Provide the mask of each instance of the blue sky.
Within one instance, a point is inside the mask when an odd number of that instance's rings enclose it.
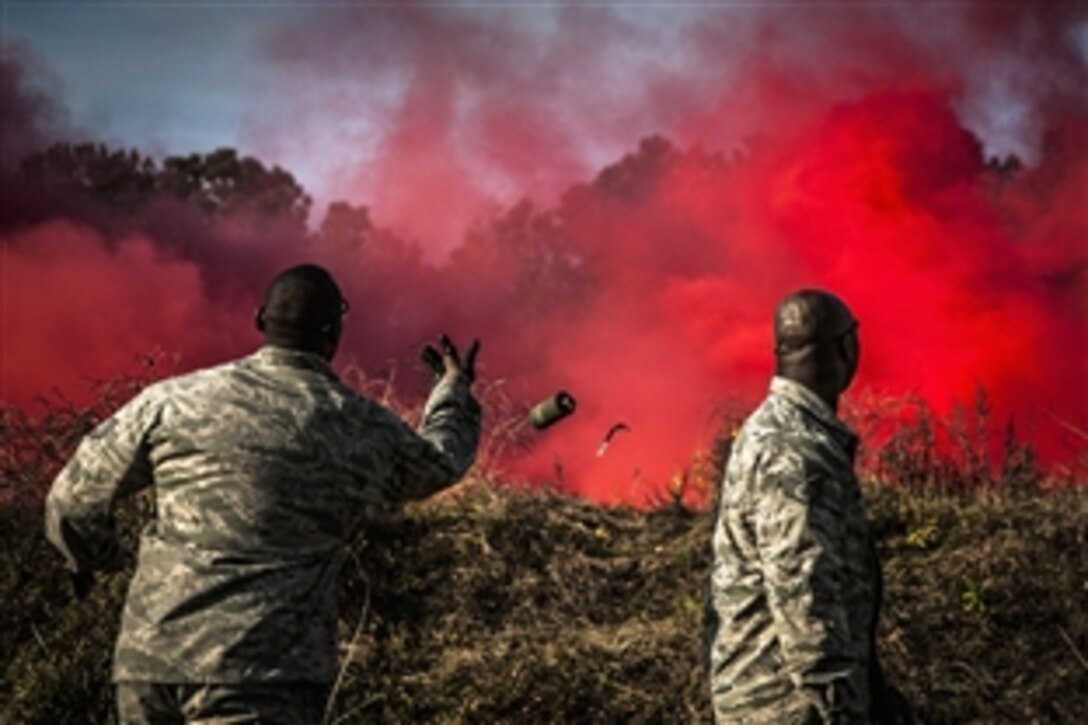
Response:
[[[541,169],[531,178],[517,177],[469,151],[458,129],[435,129],[446,145],[431,156],[457,155],[455,173],[472,176],[476,187],[470,200],[450,211],[463,223],[490,198],[506,203],[525,193],[546,197],[588,176],[636,146],[641,136],[668,130],[647,107],[636,82],[639,68],[652,66],[653,72],[682,76],[687,56],[679,34],[691,19],[682,14],[665,23],[659,4],[587,3],[586,22],[564,19],[564,6],[547,3],[414,3],[417,12],[400,16],[405,3],[205,2],[28,2],[16,0],[2,3],[4,40],[28,48],[52,81],[50,91],[58,98],[74,137],[138,148],[153,155],[200,152],[228,145],[290,169],[322,204],[337,198],[368,202],[388,187],[388,179],[366,169],[403,115],[404,95],[436,48],[432,38],[458,36],[463,45],[450,52],[450,64],[465,63],[463,83],[457,68],[441,83],[457,85],[450,112],[490,101],[489,73],[499,91],[518,103],[530,99],[568,129],[561,143],[567,152],[553,170]],[[578,35],[585,64],[538,87],[536,79],[564,60],[563,38]],[[513,37],[511,49],[486,47],[507,32]],[[294,34],[304,39],[299,50],[282,50]],[[323,49],[322,34],[332,35],[336,54]],[[462,38],[466,29],[488,39],[486,43]],[[339,17],[360,31],[338,32]],[[601,47],[586,49],[596,32],[601,32]],[[476,55],[493,68],[472,70]],[[509,52],[515,60],[503,69],[501,57]]]
[[[195,7],[148,3],[124,4],[39,2],[35,3],[6,3],[4,29],[6,38],[25,41],[60,79],[63,100],[73,124],[109,142],[136,143],[150,152],[198,151],[221,145],[236,145],[241,139],[240,124],[261,85],[261,68],[254,62],[256,41],[283,10],[234,7],[226,4]]]

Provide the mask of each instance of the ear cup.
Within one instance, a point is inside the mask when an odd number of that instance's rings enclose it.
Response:
[[[265,318],[265,310],[263,306],[256,311],[255,316],[255,323],[256,327],[260,332],[264,332],[266,327]]]

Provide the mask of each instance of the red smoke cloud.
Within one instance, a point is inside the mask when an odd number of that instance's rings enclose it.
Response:
[[[26,405],[36,396],[56,389],[82,399],[91,384],[142,371],[142,358],[173,344],[183,348],[189,360],[206,360],[223,350],[234,349],[235,330],[243,329],[247,316],[206,299],[201,270],[194,264],[164,255],[153,240],[143,237],[127,237],[110,246],[98,232],[64,221],[47,222],[5,239],[5,295],[11,306],[5,317],[4,399]]]
[[[896,392],[915,391],[944,411],[979,384],[1017,407],[1058,405],[1080,421],[1085,414],[1085,218],[1068,196],[1085,187],[1084,118],[1052,137],[1052,154],[1038,169],[1008,180],[986,167],[976,140],[961,128],[943,99],[923,91],[881,93],[831,110],[824,118],[740,171],[741,215],[752,217],[741,244],[762,269],[773,264],[781,288],[815,284],[838,291],[855,309],[863,324],[864,362],[860,383]],[[742,307],[746,288],[729,281],[676,289],[684,314],[702,319],[705,308]],[[720,314],[719,324],[703,323],[696,332],[705,346],[730,338],[728,319]],[[732,367],[728,345],[717,361],[722,373]]]
[[[634,208],[595,204],[583,238],[617,251],[606,274],[616,305],[601,304],[549,370],[562,370],[603,406],[587,415],[594,430],[605,431],[612,417],[632,421],[631,451],[589,484],[592,495],[607,498],[625,466],[649,474],[656,483],[683,467],[715,401],[732,396],[751,402],[763,388],[771,367],[770,311],[788,290],[808,285],[832,289],[848,301],[862,322],[863,364],[857,386],[899,395],[915,392],[944,414],[971,400],[980,386],[999,402],[998,416],[1015,411],[1039,432],[1045,453],[1060,454],[1061,445],[1047,413],[1082,426],[1088,412],[1086,385],[1086,226],[1082,207],[1071,199],[1085,189],[1084,118],[1053,135],[1048,158],[1036,169],[1009,180],[986,166],[978,142],[960,126],[944,99],[926,90],[881,93],[833,108],[799,132],[731,167],[679,161]],[[552,456],[588,459],[592,433],[571,432],[569,444],[556,443]]]
[[[1062,442],[1048,415],[1087,426],[1088,224],[1083,213],[1088,170],[1088,113],[1067,80],[1084,70],[1062,24],[1019,12],[981,22],[970,12],[957,19],[964,40],[921,44],[906,23],[874,23],[873,11],[811,19],[827,33],[799,43],[796,27],[757,23],[742,33],[722,24],[689,30],[696,58],[729,39],[748,38],[730,69],[728,89],[709,99],[690,98],[672,71],[649,77],[641,102],[667,104],[649,113],[684,146],[655,139],[543,207],[519,205],[470,227],[447,258],[404,242],[400,226],[382,229],[356,208],[351,234],[236,231],[194,223],[184,211],[146,213],[121,225],[72,209],[60,221],[44,213],[5,225],[5,399],[24,403],[45,386],[107,376],[149,348],[181,352],[188,367],[239,354],[258,342],[247,319],[274,270],[305,258],[329,264],[354,303],[341,360],[356,360],[370,371],[412,359],[419,345],[445,329],[458,339],[483,338],[483,373],[525,404],[567,388],[580,402],[576,416],[539,435],[532,450],[503,459],[508,471],[605,501],[643,501],[690,462],[714,432],[714,411],[724,401],[757,402],[772,371],[770,315],[778,299],[799,286],[821,286],[839,292],[860,318],[864,357],[857,387],[895,394],[918,393],[942,412],[986,389],[1002,415],[1015,412],[1051,456],[1062,454]],[[493,178],[541,189],[540,178],[579,167],[575,135],[560,111],[542,113],[549,92],[574,104],[577,119],[590,117],[568,89],[527,90],[524,106],[513,101],[520,83],[560,56],[531,44],[542,39],[517,26],[528,60],[485,40],[506,26],[414,11],[406,18],[372,11],[357,16],[363,40],[397,28],[399,68],[416,70],[424,50],[451,33],[439,63],[406,76],[375,166],[366,171],[392,186],[375,199],[394,199],[388,219],[417,221],[420,236],[475,208]],[[1027,49],[1049,53],[1023,67],[1048,70],[1030,96],[1031,123],[1049,134],[1024,143],[1036,153],[1020,171],[998,168],[962,119],[987,101],[967,91],[977,81],[970,51],[995,64],[1001,34],[1021,39],[1007,63]],[[561,46],[572,61],[598,62],[584,28]],[[478,98],[465,120],[457,83],[484,90],[493,80],[505,96]],[[341,46],[353,36],[345,31],[321,42],[370,60],[384,45]],[[279,53],[316,53],[308,35],[279,38]],[[735,150],[739,118],[758,118],[761,131]],[[630,427],[597,457],[604,432],[621,420]],[[717,74],[695,68],[693,87],[707,94]],[[727,152],[682,149],[698,141]],[[605,28],[624,27],[625,20],[608,17]],[[43,300],[41,291],[66,290]]]

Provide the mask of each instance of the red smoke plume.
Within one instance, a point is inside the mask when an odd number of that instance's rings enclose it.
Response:
[[[839,292],[860,318],[863,353],[858,389],[920,394],[940,412],[970,401],[982,386],[1005,414],[1015,412],[1052,457],[1064,446],[1050,415],[1084,428],[1088,422],[1088,227],[1083,210],[1088,181],[1088,115],[1083,97],[1083,43],[1069,33],[1085,24],[1059,7],[1060,23],[1036,10],[982,16],[970,8],[954,19],[959,39],[927,38],[912,21],[882,22],[868,9],[779,25],[765,17],[738,30],[726,23],[685,26],[693,59],[731,58],[725,71],[692,68],[692,92],[668,69],[643,77],[645,92],[632,91],[625,76],[601,96],[629,98],[683,147],[658,137],[544,206],[518,205],[434,242],[442,250],[461,239],[447,258],[403,242],[398,225],[381,229],[358,207],[306,240],[292,231],[239,232],[193,222],[183,209],[149,211],[120,225],[83,211],[8,220],[2,232],[5,270],[4,398],[24,405],[45,388],[109,376],[150,348],[181,352],[186,367],[243,353],[259,341],[246,327],[262,288],[276,268],[307,258],[331,265],[354,303],[342,356],[372,370],[413,359],[418,346],[444,329],[459,339],[483,338],[482,371],[525,404],[567,388],[580,402],[575,417],[543,433],[530,453],[505,458],[510,471],[606,501],[642,501],[685,467],[714,432],[713,413],[723,401],[757,402],[772,371],[770,315],[780,297],[802,285]],[[517,92],[544,66],[599,63],[605,50],[593,45],[583,16],[561,15],[556,28],[572,30],[557,52],[553,37],[505,19],[474,20],[417,9],[407,12],[369,10],[327,35],[285,33],[274,45],[278,54],[329,60],[313,44],[376,64],[384,40],[395,49],[401,85],[375,165],[357,173],[389,186],[374,196],[376,214],[408,224],[421,239],[486,199],[497,183],[554,193],[554,177],[579,168],[578,131],[548,99],[568,101],[579,124],[595,116],[582,103],[589,90],[549,86]],[[991,162],[977,134],[964,125],[995,99],[976,89],[987,66],[1020,105],[1022,138],[1025,168]],[[650,27],[608,14],[594,17],[607,32]],[[600,438],[619,420],[630,426],[598,457]],[[522,56],[488,39],[505,29],[515,32]],[[289,67],[289,78],[313,79],[313,67]],[[586,134],[620,133],[607,119]],[[1028,71],[1041,74],[1029,91],[1018,92]],[[725,152],[682,149],[698,142]],[[421,60],[438,43],[439,59]]]

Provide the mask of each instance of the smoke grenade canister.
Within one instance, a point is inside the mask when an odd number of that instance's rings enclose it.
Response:
[[[565,391],[560,391],[551,397],[539,403],[530,410],[529,420],[536,429],[542,430],[552,425],[573,413],[576,406],[575,398]]]

